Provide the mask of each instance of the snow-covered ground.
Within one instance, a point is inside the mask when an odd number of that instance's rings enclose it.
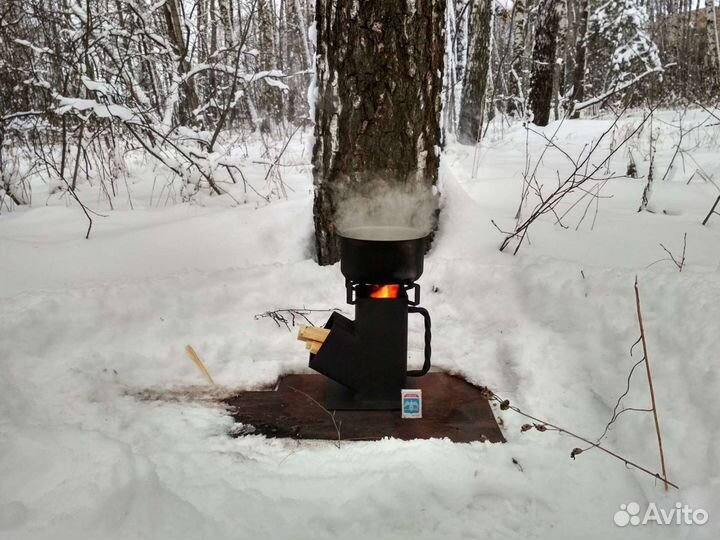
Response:
[[[659,116],[655,184],[649,212],[637,213],[645,179],[610,179],[583,221],[588,196],[565,216],[566,230],[550,214],[531,227],[530,240],[515,256],[497,251],[502,236],[491,222],[510,229],[519,201],[526,163],[525,132],[520,125],[490,139],[478,150],[451,144],[442,156],[442,225],[422,278],[423,303],[433,315],[433,364],[487,386],[523,410],[591,438],[601,435],[640,351],[629,351],[639,335],[632,283],[638,277],[668,474],[682,489],[665,492],[659,482],[594,449],[569,459],[579,441],[553,432],[519,431],[526,420],[511,411],[499,411],[507,444],[454,444],[446,440],[324,443],[228,436],[234,425],[227,413],[203,400],[214,392],[267,385],[283,373],[308,371],[307,360],[291,331],[255,314],[281,308],[340,308],[350,315],[339,267],[319,267],[312,261],[311,180],[304,140],[294,141],[282,160],[288,196],[267,203],[251,193],[240,207],[225,197],[199,197],[195,204],[160,203],[151,164],[134,162],[129,185],[134,211],[118,200],[114,211],[105,211],[97,186],[82,186],[85,201],[108,217],[96,217],[91,240],[84,240],[84,217],[77,207],[35,185],[33,208],[0,213],[0,539],[163,538],[513,538],[716,538],[720,530],[720,440],[716,426],[720,413],[720,215],[700,226],[719,190],[693,172],[720,180],[717,126],[695,130],[665,181],[660,182],[674,151],[673,113]],[[623,414],[604,440],[607,447],[655,472],[661,470],[651,414],[631,412]],[[706,525],[616,527],[613,514],[630,501],[671,511],[677,501],[710,514]],[[610,125],[605,119],[566,122],[557,133],[558,145],[573,156]],[[267,185],[259,147],[251,147],[245,166],[247,178],[262,194],[277,186]],[[537,177],[549,187],[568,161],[552,149],[543,158]],[[650,404],[645,372],[638,369],[624,406],[644,408]],[[183,349],[189,343],[197,350],[220,388],[210,389]],[[420,364],[423,353],[420,321],[411,321],[411,363]],[[648,172],[646,132],[632,146],[641,176]],[[149,388],[157,395],[182,389],[186,400],[140,400],[136,396]],[[659,243],[679,257],[687,233],[686,262],[680,273]],[[530,165],[541,156],[543,141],[529,136]],[[609,171],[624,175],[628,154],[620,151]],[[231,189],[236,198],[245,197],[241,185]],[[559,207],[564,213],[578,197],[573,197]],[[704,120],[699,112],[684,123]],[[558,124],[542,130],[550,137]]]

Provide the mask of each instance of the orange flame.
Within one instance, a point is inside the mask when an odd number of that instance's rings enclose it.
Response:
[[[373,285],[370,293],[370,297],[379,299],[384,298],[398,298],[399,294],[400,285],[396,284],[391,284],[387,285]]]

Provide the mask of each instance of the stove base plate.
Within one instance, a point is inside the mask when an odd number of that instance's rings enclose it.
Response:
[[[235,420],[244,426],[236,434],[260,434],[273,438],[283,438],[325,440],[377,440],[388,436],[405,440],[439,438],[447,438],[455,442],[487,441],[492,442],[505,442],[489,402],[482,396],[481,389],[458,377],[441,372],[433,372],[413,380],[406,386],[422,389],[422,409],[423,417],[419,419],[402,419],[399,410],[330,410],[325,407],[329,379],[321,375],[311,374],[288,375],[280,379],[275,390],[242,392],[224,400]]]

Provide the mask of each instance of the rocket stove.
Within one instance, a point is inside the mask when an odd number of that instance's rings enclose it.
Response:
[[[328,378],[325,396],[325,407],[334,410],[400,410],[402,388],[418,388],[415,378],[428,374],[431,366],[431,320],[428,311],[418,305],[420,300],[420,285],[415,281],[422,275],[424,254],[429,241],[429,235],[420,229],[400,227],[359,227],[345,230],[339,235],[341,271],[346,279],[346,302],[355,306],[355,321],[351,320],[336,312],[332,314],[325,325],[330,332],[321,349],[315,354],[310,354],[309,366]],[[424,318],[425,337],[423,369],[407,371],[408,316],[416,313]]]
[[[417,281],[423,273],[423,259],[430,237],[419,229],[396,227],[360,227],[344,230],[340,236],[341,270],[345,278],[347,303],[355,306],[355,321],[334,312],[327,321],[324,329],[304,327],[316,335],[322,334],[322,342],[311,339],[309,366],[320,374],[293,374],[282,376],[272,390],[242,392],[223,400],[240,426],[233,434],[262,434],[269,437],[289,437],[297,439],[353,440],[375,440],[387,437],[406,439],[447,438],[456,442],[484,441],[503,442],[504,438],[482,389],[458,377],[440,372],[428,373],[431,366],[431,322],[429,312],[420,306],[420,287]],[[424,362],[421,369],[408,371],[407,351],[409,315],[420,315],[424,322]],[[402,389],[420,389],[423,394],[422,418],[402,418],[400,412]]]

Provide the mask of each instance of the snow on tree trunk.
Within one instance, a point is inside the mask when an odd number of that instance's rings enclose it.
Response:
[[[560,13],[559,7],[561,3],[554,0],[541,0],[538,4],[537,22],[532,59],[532,73],[530,86],[529,103],[535,125],[543,126],[547,125],[549,121],[552,100],[554,67],[556,55],[557,34],[559,25]]]
[[[479,138],[483,117],[485,92],[487,84],[490,50],[491,21],[493,0],[474,0],[471,9],[470,38],[470,44],[465,71],[457,133],[458,141],[464,144],[474,144]]]
[[[445,2],[441,0],[395,0],[361,1],[318,0],[316,7],[317,49],[317,99],[315,109],[315,143],[312,156],[314,185],[314,221],[318,262],[323,265],[335,263],[339,257],[336,231],[338,206],[344,198],[377,181],[389,186],[401,186],[432,190],[437,182],[439,161],[441,99],[444,47]]]

